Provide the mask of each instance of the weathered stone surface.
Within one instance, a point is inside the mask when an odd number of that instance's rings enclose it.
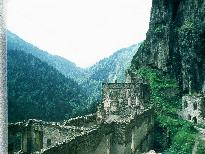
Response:
[[[148,109],[138,114],[137,114],[132,118],[128,121],[120,121],[108,123],[101,123],[98,127],[87,129],[81,128],[79,132],[79,127],[73,126],[75,127],[69,126],[59,125],[59,123],[51,123],[40,121],[35,120],[31,120],[26,123],[11,124],[9,128],[14,131],[13,127],[18,129],[19,133],[22,133],[22,149],[20,153],[30,153],[32,152],[37,153],[52,154],[57,153],[61,154],[65,153],[82,154],[101,154],[105,153],[118,154],[128,154],[132,152],[131,146],[132,142],[135,142],[136,147],[132,150],[137,151],[147,151],[152,144],[149,139],[149,135],[153,128],[153,110]],[[140,149],[141,145],[145,145],[146,149]],[[130,133],[133,129],[137,132],[133,134]],[[139,136],[136,138],[132,137],[132,135]],[[10,140],[15,136],[11,136]],[[17,134],[17,131],[13,132]],[[134,140],[130,139],[133,138]]]
[[[97,118],[109,121],[118,120],[122,120],[123,118],[130,117],[134,114],[141,109],[143,110],[146,103],[147,105],[149,101],[150,91],[148,84],[144,81],[139,80],[138,82],[124,83],[104,83],[103,85],[102,98],[102,104],[97,112]]]
[[[183,92],[183,93],[194,92],[199,92],[204,89],[205,75],[205,0],[153,0],[151,14],[149,29],[146,39],[137,52],[132,61],[132,70],[138,69],[142,66],[150,66],[154,68],[160,69],[171,74],[176,77]]]
[[[151,136],[150,136],[153,129],[154,122],[153,119],[153,109],[148,109],[140,114],[136,114],[134,118],[129,122],[120,121],[116,122],[108,123],[102,123],[95,129],[91,130],[84,134],[78,135],[74,138],[65,142],[66,143],[56,145],[41,152],[44,154],[53,154],[57,153],[61,154],[65,153],[72,154],[122,154],[141,153],[144,151],[148,151],[152,144]],[[135,148],[131,149],[131,144],[135,144]],[[132,130],[135,130],[132,135]],[[135,134],[135,139],[134,137]]]
[[[205,123],[205,96],[201,94],[197,94],[193,95],[189,95],[183,96],[182,101],[183,105],[182,103],[182,109],[181,116],[185,119],[191,121],[195,123],[203,123],[201,124]]]
[[[65,120],[63,123],[63,125],[68,126],[72,125],[73,126],[87,127],[97,124],[96,121],[96,114],[90,114],[88,115],[82,116],[74,118],[68,119],[70,120]]]

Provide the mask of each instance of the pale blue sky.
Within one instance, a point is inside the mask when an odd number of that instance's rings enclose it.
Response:
[[[145,39],[145,36],[148,29],[150,15],[151,3],[152,0],[8,0],[6,3],[7,16],[6,20],[8,29],[15,33],[27,41],[50,53],[62,56],[74,62],[81,67],[88,67],[95,63],[101,59],[110,55],[117,50],[121,48],[126,47],[139,42]]]

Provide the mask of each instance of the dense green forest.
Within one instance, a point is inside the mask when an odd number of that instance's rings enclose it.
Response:
[[[91,67],[87,70],[89,77],[89,79],[98,81],[109,82],[113,82],[113,80],[117,80],[119,82],[123,82],[125,78],[125,70],[130,67],[130,62],[132,58],[137,51],[141,43],[135,45],[133,45],[127,48],[123,48],[119,50],[109,57],[101,60],[97,63]]]
[[[70,61],[62,57],[56,55],[52,55],[47,52],[42,50],[31,44],[25,41],[15,34],[9,31],[7,31],[7,50],[22,50],[27,53],[31,54],[36,57],[40,59],[41,61],[45,62],[56,69],[65,76],[69,78],[71,78],[77,81],[81,81],[84,76],[83,69],[80,68]]]
[[[82,109],[86,109],[86,105],[87,97],[81,87],[74,81],[65,77],[55,69],[46,63],[31,55],[19,50],[8,50],[8,94],[9,122],[19,121],[31,118],[41,119],[45,120],[54,121],[61,120],[71,116],[77,113],[82,113]]]

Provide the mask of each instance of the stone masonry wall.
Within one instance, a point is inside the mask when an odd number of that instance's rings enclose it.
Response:
[[[26,123],[17,123],[9,126],[10,132],[13,131],[14,134],[21,133],[22,137],[21,145],[22,149],[21,152],[26,153],[31,153],[37,151],[44,154],[52,154],[56,153],[61,154],[105,154],[125,154],[138,153],[146,151],[151,147],[152,143],[151,138],[153,126],[153,109],[147,109],[140,112],[131,117],[117,120],[118,121],[105,122],[89,128],[73,126],[65,126],[60,123],[52,122],[46,122],[34,120],[30,120]]]
[[[149,88],[147,84],[145,83],[137,82],[139,83],[109,83],[103,84],[103,94],[102,98],[103,98],[102,102],[103,106],[102,110],[105,110],[105,114],[110,115],[122,115],[123,113],[128,115],[130,115],[126,113],[130,111],[125,112],[126,108],[130,107],[134,107],[143,108],[145,103],[146,104],[149,100]]]
[[[56,145],[69,139],[73,138],[81,133],[86,130],[73,126],[64,126],[59,124],[61,123],[51,122],[47,122],[35,120],[29,120],[29,121],[25,123],[21,123],[11,124],[9,126],[9,134],[10,150],[11,148],[10,153],[14,153],[13,152],[21,149],[22,152],[26,152],[30,153],[35,151],[39,151],[42,149],[46,149]],[[16,135],[20,136],[20,140],[19,143],[18,148],[17,150],[15,145],[13,145],[16,141]]]
[[[132,118],[127,121],[123,121],[115,123],[114,122],[115,130],[114,128],[115,133],[113,133],[113,138],[111,146],[111,154],[127,154],[136,153],[136,154],[148,151],[148,149],[152,147],[152,133],[154,125],[154,121],[153,112],[155,112],[151,109],[148,109],[143,112],[135,115],[136,116]]]
[[[74,118],[68,119],[70,120],[65,120],[63,123],[63,125],[68,126],[81,126],[88,127],[96,124],[96,114],[90,114],[88,115],[82,116]]]
[[[62,154],[66,153],[67,154],[123,154],[140,153],[149,150],[152,144],[151,136],[154,123],[153,122],[153,110],[149,109],[136,116],[131,119],[123,121],[119,121],[108,123],[102,123],[96,128],[85,133],[78,135],[73,139],[69,140],[48,149],[42,152],[44,154],[56,154],[54,153]]]
[[[106,153],[108,149],[107,148],[109,136],[111,133],[111,129],[112,131],[111,125],[103,124],[101,124],[98,128],[91,130],[90,131],[79,135],[74,138],[75,139],[68,140],[60,144],[42,152],[44,154],[57,154],[55,153],[62,154],[66,153],[69,154],[101,154]]]
[[[198,94],[196,95],[189,95],[183,96],[182,101],[182,110],[181,114],[184,119],[191,121],[195,123],[204,123],[205,121],[205,96],[202,94]]]

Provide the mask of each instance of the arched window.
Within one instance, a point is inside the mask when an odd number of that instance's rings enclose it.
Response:
[[[197,124],[197,118],[196,117],[192,117],[194,118],[192,119],[195,124]]]
[[[197,110],[197,103],[194,103],[193,106],[194,110]]]

